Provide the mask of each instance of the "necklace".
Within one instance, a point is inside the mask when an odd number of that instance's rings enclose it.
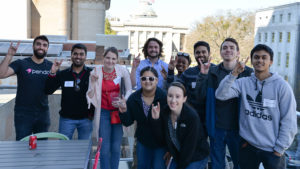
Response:
[[[106,80],[113,80],[117,77],[116,74],[115,69],[110,73],[105,72],[102,67],[103,75],[103,79]]]

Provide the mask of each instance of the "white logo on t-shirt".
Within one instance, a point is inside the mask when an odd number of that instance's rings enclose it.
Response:
[[[30,68],[26,69],[26,72],[29,74],[39,74],[48,75],[50,72],[50,70],[35,70],[33,69]]]

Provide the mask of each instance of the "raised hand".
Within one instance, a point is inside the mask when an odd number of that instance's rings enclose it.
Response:
[[[174,70],[176,66],[178,58],[176,55],[175,60],[174,60],[171,56],[170,61],[168,65],[168,69],[170,70]]]
[[[16,46],[13,45],[13,42],[11,42],[7,53],[8,56],[14,56],[15,55],[18,48],[20,44],[20,41],[18,41]]]
[[[169,163],[172,155],[171,156],[170,152],[166,152],[164,156],[163,157],[164,161],[165,159],[165,164],[167,167]]]
[[[152,109],[151,114],[152,112],[152,118],[154,119],[158,119],[160,116],[160,105],[158,101],[157,106],[154,106],[154,104],[152,104]]]
[[[160,72],[161,72],[161,74],[165,81],[167,78],[167,72],[163,66],[162,64],[161,67],[162,68]]]
[[[98,80],[98,78],[97,74],[98,76],[97,71],[97,67],[95,67],[94,70],[94,72],[90,74],[91,82],[94,82]]]
[[[124,97],[123,95],[119,102],[119,112],[123,113],[127,111],[127,107],[125,98]]]
[[[62,59],[59,61],[57,61],[56,58],[51,68],[51,73],[54,74],[59,70],[61,65],[63,61],[63,59]]]
[[[210,61],[211,63],[211,58],[210,56],[207,63],[203,63],[199,57],[198,60],[200,64],[200,72],[203,74],[208,74],[209,69],[211,65]]]
[[[132,67],[134,69],[135,69],[139,66],[140,62],[140,54],[139,52],[138,56],[133,58]]]
[[[232,75],[237,77],[238,75],[244,71],[245,65],[249,59],[249,56],[247,57],[245,62],[241,61],[240,62],[238,57],[236,65],[235,67],[231,73],[232,73]]]

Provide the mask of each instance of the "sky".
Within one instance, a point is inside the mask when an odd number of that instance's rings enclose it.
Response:
[[[208,16],[221,14],[226,11],[230,10],[235,11],[239,10],[246,11],[254,11],[258,9],[264,8],[296,2],[300,2],[300,0],[156,0],[152,6],[161,21],[179,25],[187,26],[191,26],[197,21],[201,21],[204,17]],[[135,11],[138,5],[139,0],[111,0],[110,8],[107,12],[107,15],[113,17],[117,17],[123,20],[128,19],[130,15]]]

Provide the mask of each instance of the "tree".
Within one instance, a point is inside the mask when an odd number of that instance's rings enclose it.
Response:
[[[115,31],[111,29],[111,25],[107,17],[105,20],[105,34],[110,35],[116,35],[116,32]]]
[[[231,37],[237,40],[239,44],[240,50],[241,59],[243,59],[250,55],[250,52],[253,47],[254,43],[254,32],[255,14],[251,12],[237,12],[234,14],[229,11],[225,15],[211,16],[205,17],[201,23],[196,23],[194,28],[192,30],[187,36],[186,42],[186,46],[187,52],[193,54],[193,44],[202,39],[210,44],[211,50],[212,62],[216,64],[220,63],[221,59],[220,54],[220,46],[224,39]]]

